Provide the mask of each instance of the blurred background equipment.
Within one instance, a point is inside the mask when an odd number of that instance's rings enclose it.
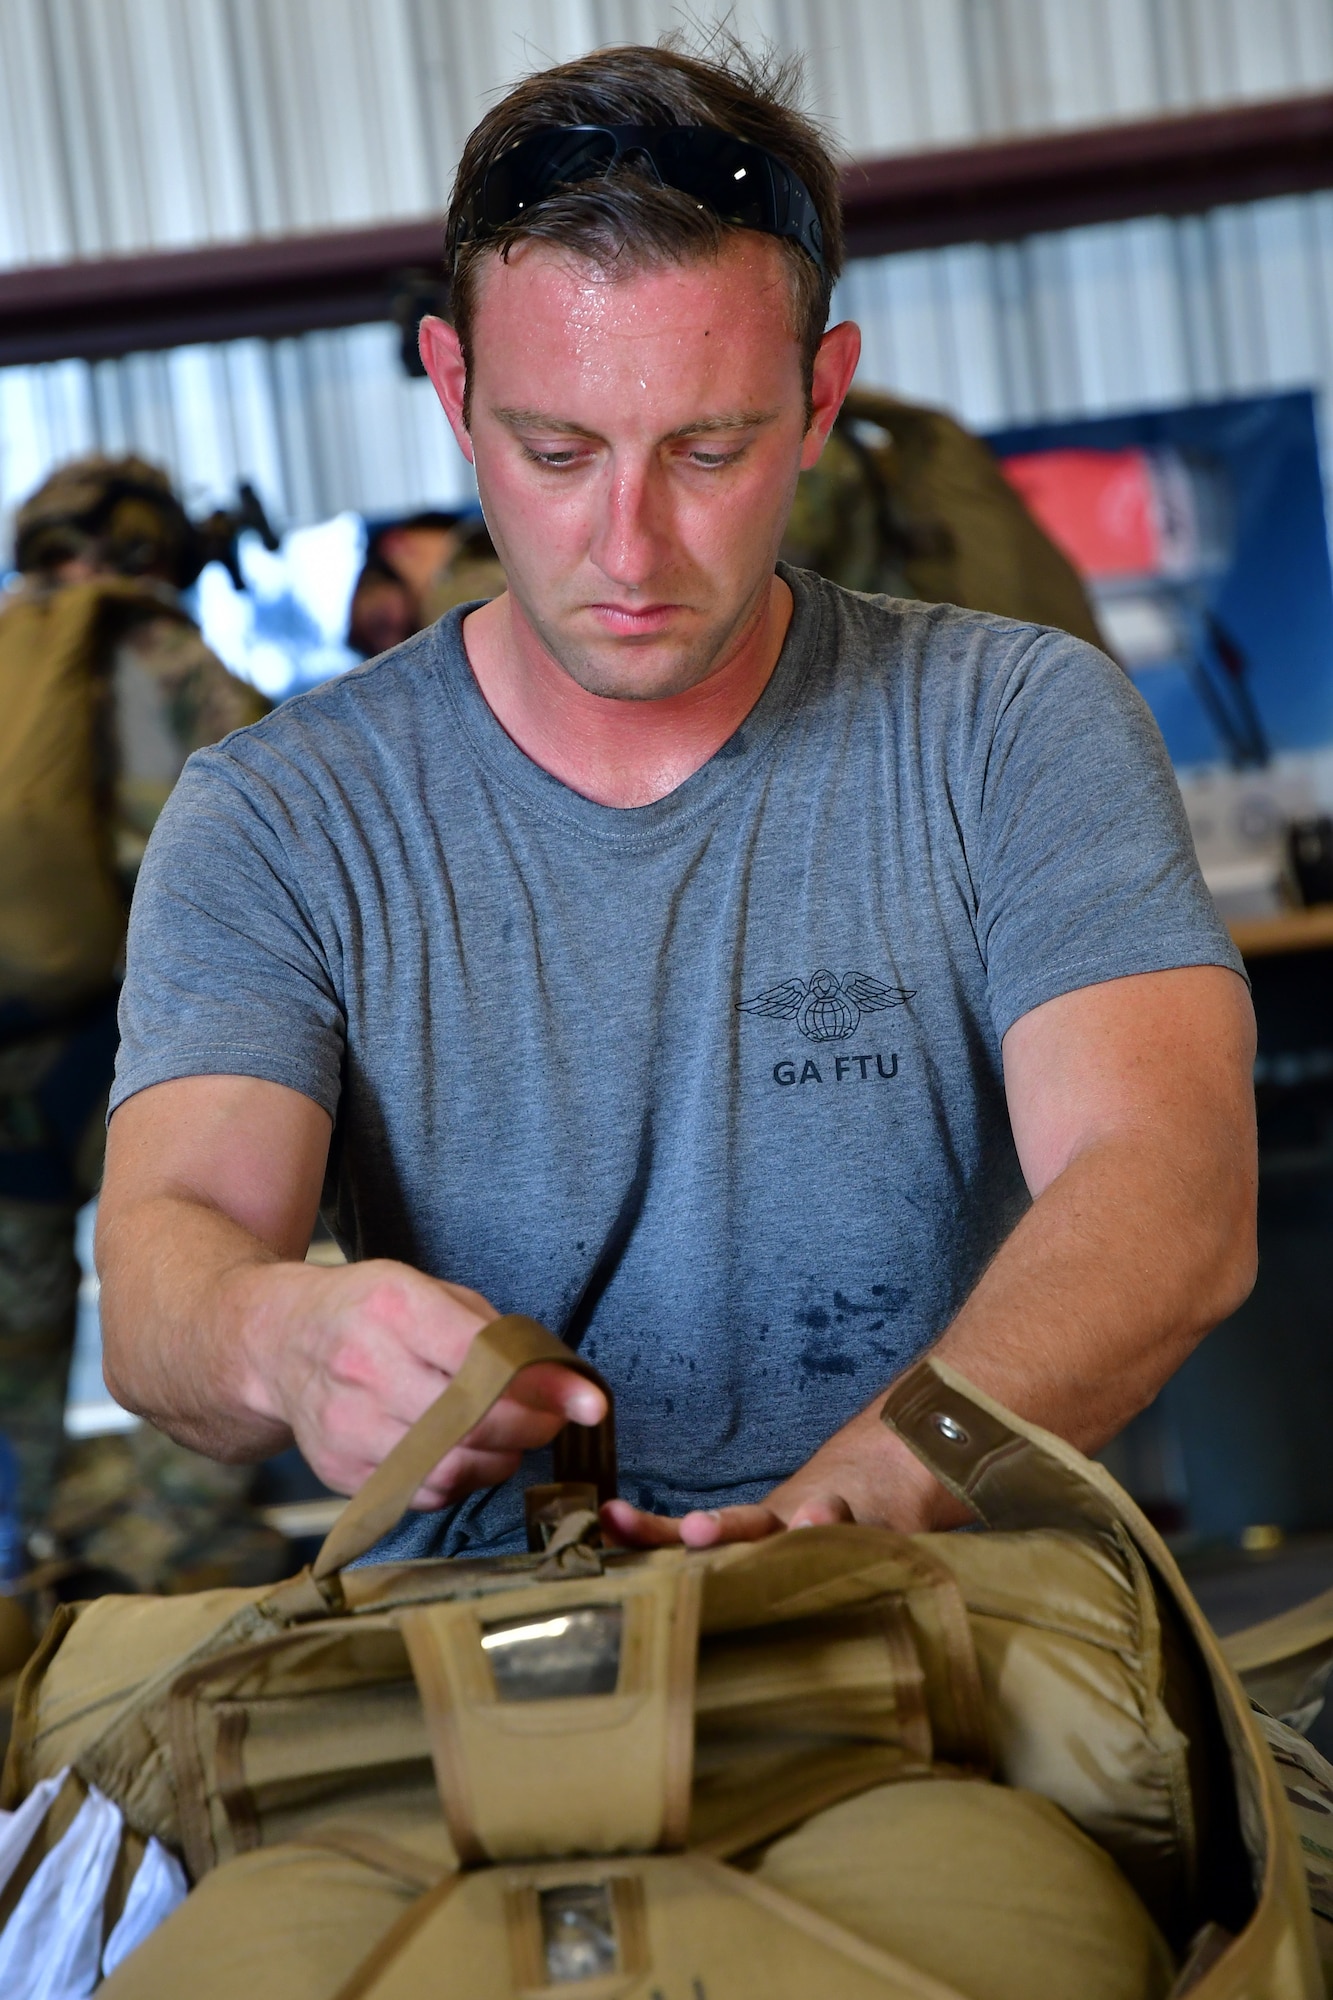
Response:
[[[1301,902],[1308,906],[1333,905],[1333,817],[1324,814],[1294,821],[1288,831],[1288,849],[1292,876]]]
[[[56,469],[17,512],[14,563],[19,572],[65,583],[100,575],[152,577],[182,591],[195,582],[208,561],[221,561],[238,588],[244,587],[236,551],[241,531],[253,531],[270,551],[280,545],[252,485],[240,480],[235,506],[216,509],[199,521],[190,519],[162,469],[132,455],[117,459],[94,453]]]
[[[987,446],[949,416],[858,385],[848,397],[818,465],[801,475],[782,554],[792,563],[818,571],[847,588],[949,603],[1068,630],[1098,646],[1103,643],[1088,597],[1073,565],[1024,504]]]
[[[1303,899],[1291,862],[1288,826],[1333,805],[1333,591],[1315,404],[1308,391],[1021,427],[992,437],[1006,477],[1082,576],[1107,641],[1153,709],[1176,765],[1202,866],[1224,913],[1239,919],[1274,916],[1288,903]]]
[[[1068,448],[1018,454],[1006,461],[1006,474],[1037,515],[1075,557],[1095,593],[1110,646],[1129,670],[1151,671],[1179,666],[1228,761],[1237,769],[1268,764],[1272,752],[1255,704],[1247,659],[1208,602],[1212,587],[1230,571],[1235,557],[1233,490],[1226,465],[1208,456],[1160,445],[1086,449]]]
[[[105,1106],[116,1045],[115,1004],[129,893],[153,823],[191,751],[259,717],[267,703],[209,652],[181,599],[206,561],[230,553],[241,524],[272,537],[253,493],[199,525],[190,520],[162,470],[136,457],[93,455],[56,469],[18,512],[16,540],[20,585],[0,599],[0,1014],[0,1424],[17,1463],[15,1510],[25,1536],[48,1521],[63,1438],[67,1381],[76,1321],[75,1215],[98,1185]]]
[[[505,588],[505,577],[480,514],[431,510],[379,525],[368,533],[364,565],[354,587],[348,618],[347,644],[366,658],[402,642],[461,603],[498,596]]]

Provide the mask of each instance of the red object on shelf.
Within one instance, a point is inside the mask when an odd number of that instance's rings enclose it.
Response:
[[[1068,448],[1013,456],[1002,461],[1002,470],[1040,524],[1084,576],[1097,580],[1159,573],[1164,565],[1159,509],[1150,459],[1142,449],[1101,450]]]

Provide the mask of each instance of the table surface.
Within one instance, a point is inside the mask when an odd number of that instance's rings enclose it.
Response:
[[[1322,905],[1306,909],[1287,911],[1272,917],[1231,921],[1229,927],[1232,937],[1244,957],[1249,958],[1298,951],[1333,947],[1333,905]]]

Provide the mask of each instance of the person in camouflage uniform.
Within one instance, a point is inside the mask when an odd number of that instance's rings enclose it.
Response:
[[[849,589],[952,604],[1063,630],[1105,648],[1078,573],[1033,519],[986,445],[947,415],[870,390],[853,388],[843,406],[818,465],[801,474],[781,555]]]
[[[58,469],[19,511],[17,522],[18,587],[0,597],[0,692],[7,718],[0,768],[0,1422],[18,1460],[20,1510],[25,1531],[42,1523],[49,1511],[63,1440],[64,1403],[77,1312],[76,1214],[100,1180],[105,1107],[116,1047],[115,1007],[128,899],[148,835],[189,753],[260,717],[269,704],[221,666],[180,604],[179,591],[195,578],[210,547],[185,514],[164,473],[141,459],[89,456]]]

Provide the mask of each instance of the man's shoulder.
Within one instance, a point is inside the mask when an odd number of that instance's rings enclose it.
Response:
[[[788,579],[817,606],[820,616],[819,653],[834,682],[845,687],[858,683],[919,698],[981,699],[1030,673],[1077,661],[1096,674],[1120,674],[1112,661],[1082,640],[1058,629],[959,606],[852,591],[807,572],[797,572]]]
[[[378,757],[421,742],[441,728],[441,712],[448,702],[443,669],[451,636],[443,629],[459,623],[452,613],[401,644],[359,666],[286,699],[261,720],[224,738],[210,754],[218,761],[262,773],[277,764],[292,770],[314,769],[366,756]]]

